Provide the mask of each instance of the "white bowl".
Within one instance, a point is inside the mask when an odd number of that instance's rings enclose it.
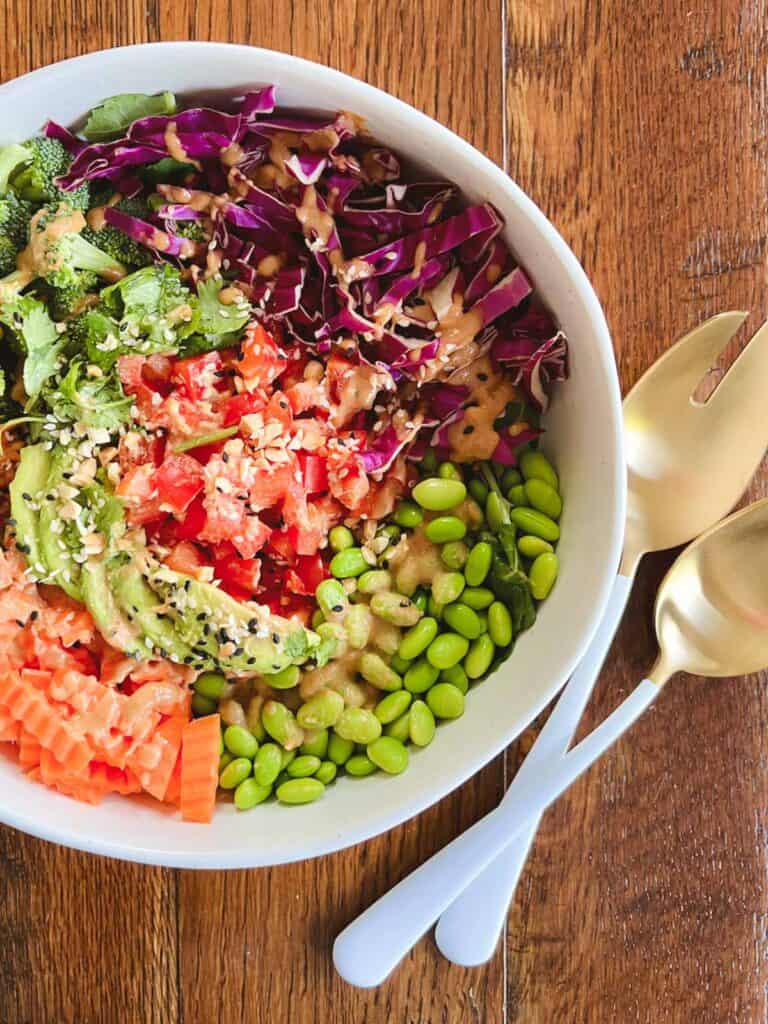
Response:
[[[170,89],[181,94],[236,93],[253,84],[277,83],[281,105],[351,110],[365,117],[374,136],[439,176],[456,182],[472,201],[491,201],[506,218],[505,237],[570,339],[572,377],[558,392],[547,419],[546,449],[555,457],[566,499],[560,555],[563,573],[533,628],[522,637],[504,667],[470,694],[462,721],[442,727],[430,748],[414,752],[409,770],[398,778],[378,775],[365,780],[340,779],[318,803],[298,809],[269,804],[244,815],[222,805],[210,826],[188,824],[152,803],[113,797],[94,809],[27,781],[11,759],[0,759],[0,820],[32,834],[87,851],[155,864],[202,868],[261,866],[312,857],[365,840],[412,817],[462,783],[508,745],[558,692],[584,651],[600,619],[619,559],[625,504],[620,395],[608,329],[597,298],[571,250],[531,200],[498,167],[463,140],[407,104],[339,72],[284,54],[250,47],[199,43],[171,43],[127,47],[90,54],[41,69],[0,87],[1,142],[20,140],[38,131],[49,117],[67,125],[77,121],[96,102],[114,93]]]

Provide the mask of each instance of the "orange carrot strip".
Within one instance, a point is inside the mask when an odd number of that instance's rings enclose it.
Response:
[[[182,744],[181,791],[180,798],[181,812],[184,820],[205,823],[209,823],[213,815],[218,779],[218,768],[220,753],[220,715],[214,714],[191,721],[184,728]]]
[[[181,748],[182,738],[186,724],[185,720],[177,716],[168,719],[157,728],[152,739],[134,752],[127,761],[128,767],[136,773],[144,789],[159,801],[164,799]]]

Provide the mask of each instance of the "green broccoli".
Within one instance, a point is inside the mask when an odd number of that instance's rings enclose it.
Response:
[[[27,243],[29,239],[29,231],[32,212],[31,204],[18,198],[13,192],[0,199],[0,236],[8,237],[18,250],[22,249]]]
[[[0,234],[0,276],[4,277],[13,274],[16,269],[16,262],[17,250],[12,240],[6,235]]]
[[[82,237],[96,246],[113,258],[128,266],[137,268],[147,266],[153,262],[152,252],[144,246],[113,226],[106,224],[97,231],[88,226],[82,231]],[[148,219],[148,207],[145,199],[140,197],[129,199],[122,199],[116,205],[117,210],[144,220]]]
[[[8,190],[8,182],[10,177],[17,168],[22,164],[26,164],[31,158],[30,150],[26,147],[16,143],[0,146],[0,195],[5,195]]]
[[[56,140],[43,137],[35,137],[25,143],[24,148],[28,153],[28,160],[22,168],[11,174],[9,182],[11,188],[20,198],[37,203],[56,203],[66,200],[73,208],[86,211],[90,204],[90,190],[87,183],[72,191],[64,191],[56,185],[55,179],[67,173],[73,159],[62,144]]]
[[[51,287],[50,303],[52,314],[56,320],[69,320],[80,315],[93,301],[101,283],[98,275],[90,271],[80,271],[75,280],[60,287]]]
[[[174,221],[172,230],[174,234],[181,236],[195,242],[207,243],[210,239],[201,221]]]

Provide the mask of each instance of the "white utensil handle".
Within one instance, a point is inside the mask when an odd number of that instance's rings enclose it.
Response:
[[[450,960],[465,967],[485,963],[494,953],[521,873],[540,823],[539,817],[526,825],[517,838],[475,880],[444,913],[438,922],[435,937],[438,948]],[[565,755],[610,647],[627,603],[634,577],[618,575],[614,583],[603,618],[583,658],[579,663],[537,739],[507,790],[504,801],[514,799],[524,781],[554,758]]]
[[[608,718],[561,760],[527,780],[513,800],[504,803],[450,843],[385,894],[338,936],[333,949],[334,963],[339,974],[350,983],[362,987],[371,987],[381,983],[430,926],[460,894],[525,828],[526,821],[537,816],[559,795],[629,727],[658,694],[659,686],[645,679]]]

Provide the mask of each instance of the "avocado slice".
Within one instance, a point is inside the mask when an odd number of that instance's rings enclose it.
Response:
[[[40,503],[39,522],[39,537],[41,558],[48,571],[51,581],[55,583],[74,599],[83,602],[80,581],[80,567],[72,556],[72,552],[62,532],[54,532],[53,523],[62,521],[59,514],[60,502],[56,492],[63,478],[64,462],[62,453],[58,452],[53,455],[50,471],[45,486],[45,492]],[[48,500],[47,495],[54,495],[54,500]]]
[[[155,564],[148,569],[149,583],[164,597],[180,638],[222,669],[237,673],[273,674],[292,664],[305,661],[320,640],[315,634],[281,617],[273,615],[266,607],[253,603],[239,602],[215,586]]]
[[[119,610],[149,643],[153,649],[174,661],[189,664],[197,663],[201,660],[184,641],[178,633],[173,621],[157,611],[162,599],[149,585],[134,561],[122,564],[115,560],[109,563],[106,568],[107,589],[111,589]]]
[[[102,558],[89,558],[82,566],[81,579],[82,599],[90,612],[98,629],[107,642],[128,654],[143,658],[150,657],[151,653],[137,628],[121,610],[109,585],[106,560]]]
[[[36,506],[44,490],[51,469],[51,457],[41,444],[21,448],[19,467],[9,487],[11,503],[11,514],[15,522],[17,547],[25,556],[28,565],[39,579],[46,577],[46,564],[41,553],[39,513]]]

